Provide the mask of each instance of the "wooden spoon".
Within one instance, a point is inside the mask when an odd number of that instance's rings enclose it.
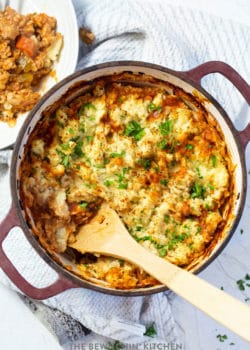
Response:
[[[95,253],[99,253],[127,260],[142,268],[176,293],[217,321],[246,340],[250,342],[250,307],[187,271],[172,264],[166,260],[155,255],[144,248],[135,241],[128,232],[116,212],[105,203],[101,207],[96,216],[92,219],[90,223],[81,227],[74,243],[70,244],[71,247],[82,253],[88,252]]]

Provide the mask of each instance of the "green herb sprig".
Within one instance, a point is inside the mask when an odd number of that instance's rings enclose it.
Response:
[[[157,334],[156,327],[155,329],[155,324],[153,321],[147,328],[146,326],[146,330],[144,334],[145,335],[149,337],[153,337],[152,338],[156,336]]]
[[[135,121],[132,121],[127,124],[125,129],[124,131],[124,135],[131,137],[133,137],[136,141],[140,141],[145,134],[145,132],[143,128],[141,127],[139,123]]]

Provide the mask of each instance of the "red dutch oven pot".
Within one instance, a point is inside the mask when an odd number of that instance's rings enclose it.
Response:
[[[223,62],[213,61],[205,63],[188,71],[179,72],[160,66],[143,62],[125,61],[118,61],[101,64],[79,71],[64,79],[45,94],[28,116],[19,134],[13,153],[11,168],[11,182],[12,204],[8,214],[0,225],[0,266],[6,274],[25,295],[35,299],[45,299],[71,288],[81,287],[88,288],[110,294],[131,296],[151,294],[165,290],[167,288],[160,285],[154,287],[131,290],[116,290],[92,283],[79,277],[54,260],[42,246],[31,231],[25,219],[19,194],[18,173],[19,164],[23,154],[24,146],[29,136],[39,119],[43,110],[61,97],[73,85],[82,81],[90,81],[96,78],[126,71],[147,74],[161,80],[166,81],[191,93],[195,90],[199,92],[207,102],[205,108],[212,113],[220,125],[233,160],[234,164],[237,164],[235,178],[236,184],[237,198],[232,219],[228,224],[225,237],[217,242],[208,256],[204,257],[191,271],[197,273],[206,267],[222,250],[228,242],[236,228],[241,216],[244,207],[247,182],[245,158],[245,149],[250,139],[250,124],[242,131],[236,130],[227,114],[214,98],[203,89],[200,84],[202,78],[211,73],[220,73],[230,80],[241,93],[250,105],[250,86],[233,68]],[[48,287],[42,288],[37,288],[30,284],[18,271],[6,255],[3,249],[3,242],[11,229],[16,226],[21,227],[26,237],[33,247],[39,254],[58,274],[58,279]]]

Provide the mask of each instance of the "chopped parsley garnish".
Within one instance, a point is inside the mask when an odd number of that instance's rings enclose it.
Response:
[[[77,136],[70,138],[70,140],[68,141],[77,142],[79,141],[81,137],[78,135]]]
[[[168,224],[170,221],[170,216],[168,215],[164,215],[164,222]]]
[[[210,210],[211,208],[209,204],[207,203],[205,203],[205,208],[206,210]]]
[[[118,187],[120,189],[127,189],[128,187],[128,182],[119,182]]]
[[[91,162],[90,158],[89,158],[85,155],[84,154],[84,159],[87,164],[91,165]]]
[[[197,182],[195,182],[192,187],[191,190],[191,198],[200,198],[204,199],[206,191],[205,187]]]
[[[127,124],[125,129],[124,131],[124,135],[132,137],[137,141],[141,140],[145,133],[144,129],[141,127],[139,123],[135,121],[132,121]]]
[[[195,169],[197,174],[200,179],[204,178],[203,177],[201,174],[199,167],[196,167]]]
[[[202,229],[199,225],[197,228],[196,235],[201,234],[202,230]]]
[[[247,273],[244,278],[245,279],[241,279],[236,282],[238,286],[239,289],[243,291],[243,289],[244,291],[246,286],[249,287],[250,287],[250,282],[249,284],[250,279],[250,275]]]
[[[150,103],[148,106],[148,111],[150,112],[157,111],[161,112],[162,111],[162,107],[161,106],[157,106],[153,103]]]
[[[167,254],[167,248],[161,248],[160,250],[159,248],[159,253],[160,257],[165,257]]]
[[[134,239],[138,242],[143,241],[149,241],[154,245],[155,249],[157,249],[160,256],[163,257],[167,255],[167,251],[168,247],[166,245],[162,244],[159,243],[152,238],[152,236],[148,235],[140,237],[138,235],[134,234],[133,235]]]
[[[143,158],[139,160],[138,163],[140,165],[146,170],[149,170],[151,166],[152,160],[153,159],[147,158]]]
[[[87,208],[88,204],[88,202],[84,202],[84,201],[80,203],[79,204],[80,208],[84,210]]]
[[[85,133],[85,122],[83,119],[81,122],[80,120],[79,127],[79,131],[83,133]]]
[[[104,183],[105,186],[110,187],[113,183],[113,181],[109,180],[105,180]]]
[[[65,191],[66,195],[70,194],[70,187],[68,187]]]
[[[127,189],[128,187],[128,183],[125,178],[125,174],[129,171],[129,168],[124,167],[123,169],[122,167],[122,172],[119,174],[115,174],[117,177],[118,187],[120,189]]]
[[[163,140],[157,143],[157,147],[163,150],[164,149],[165,149],[167,145],[167,142],[164,138]]]
[[[240,279],[240,280],[237,281],[238,288],[241,290],[245,290],[245,281]]]
[[[185,233],[179,234],[174,233],[168,243],[168,250],[173,250],[178,244],[179,243],[184,241],[188,236],[189,235]]]
[[[73,151],[74,155],[76,155],[78,157],[82,157],[84,154],[82,150],[83,142],[84,141],[80,141],[78,142],[77,142],[76,146],[75,146]]]
[[[166,179],[161,179],[160,182],[161,185],[166,186],[168,184],[168,180]]]
[[[56,149],[56,151],[61,158],[61,164],[66,168],[68,168],[70,164],[69,157],[69,155],[65,154],[65,153],[58,149]]]
[[[146,326],[146,330],[144,334],[145,335],[149,337],[154,337],[158,334],[157,333],[155,326],[155,324],[153,321],[147,328]]]
[[[125,155],[125,151],[123,151],[119,153],[111,153],[110,156],[112,158],[121,158]]]
[[[172,131],[173,127],[173,121],[171,120],[167,120],[163,122],[162,122],[159,126],[160,133],[163,135],[167,135]]]
[[[95,108],[94,104],[90,103],[84,103],[80,108],[78,112],[78,116],[81,116],[83,113],[85,108],[96,110],[96,106]]]
[[[87,141],[89,142],[93,141],[94,137],[93,135],[89,135],[87,136],[86,137]]]
[[[148,236],[139,237],[136,235],[133,236],[137,242],[144,241],[149,241],[147,240],[152,241],[152,237],[148,235]]]
[[[212,191],[214,191],[215,187],[211,184],[208,184],[208,188]]]
[[[75,132],[76,131],[72,128],[69,128],[68,131],[70,134],[74,134]]]
[[[192,150],[194,146],[192,144],[188,144],[184,147],[188,150]]]
[[[217,163],[217,158],[214,154],[213,156],[212,154],[211,159],[213,167],[216,167]]]
[[[60,145],[63,150],[68,150],[70,147],[68,142],[66,143],[64,143]]]
[[[223,335],[219,334],[218,333],[217,338],[220,342],[223,342],[228,339],[227,335],[225,334]]]
[[[103,162],[103,163],[93,165],[97,168],[100,169],[106,168],[104,167],[110,162],[108,158],[107,160],[106,157]]]

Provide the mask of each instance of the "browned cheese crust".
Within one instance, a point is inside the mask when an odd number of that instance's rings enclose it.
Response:
[[[104,199],[117,212],[134,238],[147,249],[177,265],[187,268],[207,252],[222,233],[228,218],[234,197],[233,178],[234,168],[219,126],[213,117],[203,107],[199,100],[180,89],[166,83],[159,82],[151,78],[125,73],[121,75],[96,80],[90,84],[84,83],[87,91],[72,99],[65,97],[47,111],[31,135],[20,170],[21,197],[29,221],[34,223],[33,228],[41,243],[51,252],[67,253],[78,266],[78,274],[85,279],[99,281],[112,288],[129,289],[153,286],[159,283],[140,269],[127,262],[110,257],[96,256],[88,254],[82,255],[70,249],[67,245],[74,240],[80,226],[85,224],[93,217]],[[143,79],[148,82],[144,85],[138,82]]]

